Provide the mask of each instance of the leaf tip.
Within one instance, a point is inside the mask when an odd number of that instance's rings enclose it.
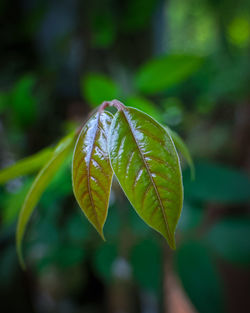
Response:
[[[176,245],[175,240],[172,245],[169,247],[173,250],[176,250]]]
[[[103,228],[102,230],[98,230],[98,232],[100,235],[103,241],[106,242],[106,239],[103,232]]]
[[[17,242],[17,254],[20,266],[21,266],[22,270],[26,271],[24,270],[26,270],[26,266],[23,256],[22,251],[21,242]]]
[[[167,236],[169,237],[165,237],[167,241],[169,246],[172,250],[176,250],[176,245],[175,238],[174,234],[172,235],[170,236],[172,237]]]

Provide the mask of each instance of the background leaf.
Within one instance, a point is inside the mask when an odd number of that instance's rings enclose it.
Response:
[[[209,231],[206,235],[205,239],[215,253],[227,261],[233,263],[241,265],[250,265],[250,218],[227,218],[226,219],[219,221],[213,225]]]
[[[106,220],[108,208],[110,192],[113,175],[108,156],[107,141],[107,137],[112,118],[112,114],[108,112],[99,112],[99,111],[91,117],[83,127],[76,144],[73,157],[72,173],[73,183],[73,189],[77,202],[86,216],[102,237],[103,239],[103,227]]]
[[[224,312],[224,300],[223,287],[220,279],[219,274],[214,262],[205,245],[198,241],[190,241],[182,244],[177,250],[174,259],[174,265],[181,280],[183,286],[190,299],[197,309],[198,313]]]
[[[83,97],[87,100],[92,107],[95,107],[101,104],[104,100],[108,101],[114,99],[118,97],[120,92],[118,86],[111,79],[104,75],[98,74],[88,74],[87,76],[82,79],[81,84]]]
[[[16,122],[22,126],[27,126],[33,123],[37,116],[37,100],[33,93],[33,90],[36,82],[36,78],[32,75],[26,75],[17,81],[10,95],[11,95],[10,99],[13,110],[13,116]]]
[[[197,207],[188,203],[184,202],[182,213],[180,219],[178,223],[177,229],[184,233],[189,232],[196,229],[200,225],[204,218],[204,211],[201,207]]]
[[[12,165],[5,168],[0,171],[0,184],[3,184],[10,180],[20,176],[32,173],[37,170],[41,168],[47,160],[51,157],[53,150],[52,148],[47,148],[31,156],[25,158],[19,161]]]
[[[149,23],[155,8],[157,5],[157,1],[155,0],[149,0],[145,2],[146,1],[140,0],[128,0],[126,2],[122,17],[123,18],[122,23],[122,29],[127,33],[132,33],[136,30],[140,30],[142,29]]]
[[[238,170],[222,165],[212,163],[200,162],[195,164],[196,172],[196,178],[193,182],[189,180],[186,175],[183,175],[184,179],[185,190],[187,197],[195,200],[206,201],[211,201],[223,203],[242,203],[250,201],[250,180],[248,176],[244,173]]]
[[[156,119],[157,121],[161,121],[162,120],[162,116],[159,111],[155,104],[149,100],[145,98],[137,96],[133,96],[126,99],[126,105],[129,106],[133,107],[142,111],[148,114],[152,117]]]
[[[105,243],[105,244],[100,245],[95,252],[94,257],[94,265],[98,274],[104,279],[104,281],[110,282],[112,278],[113,275],[112,270],[112,266],[114,262],[118,256],[118,252],[117,245],[109,243]]]
[[[143,288],[147,290],[152,291],[159,295],[161,290],[162,276],[163,275],[162,252],[160,247],[157,241],[153,241],[152,239],[147,239],[142,241],[141,241],[135,245],[132,249],[130,257],[132,267],[133,271],[133,275],[138,284]]]
[[[34,181],[26,197],[19,215],[17,230],[17,238],[16,236],[17,244],[17,250],[20,262],[24,268],[24,262],[21,249],[21,245],[24,232],[27,224],[30,217],[42,194],[53,178],[61,166],[73,147],[72,145],[74,141],[74,135],[69,135],[60,141],[54,151],[52,156],[48,162],[40,171]]]
[[[182,206],[183,196],[181,171],[178,157],[175,148],[171,139],[163,127],[150,117],[137,109],[127,107],[122,111],[118,111],[114,117],[111,125],[109,143],[110,161],[116,176],[121,186],[132,205],[143,220],[150,226],[162,234],[168,240],[170,247],[175,248],[175,242],[174,235],[177,222],[179,218]]]
[[[191,55],[167,55],[150,61],[141,68],[136,75],[135,80],[136,85],[139,90],[147,94],[152,94],[163,91],[183,81],[200,67],[202,59],[200,57]]]

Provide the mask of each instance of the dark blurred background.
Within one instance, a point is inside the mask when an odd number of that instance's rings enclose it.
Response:
[[[164,239],[142,223],[115,182],[112,191],[108,218],[104,230],[107,241],[104,243],[82,214],[72,194],[70,160],[66,162],[44,194],[29,224],[24,243],[27,271],[22,271],[18,262],[15,249],[15,230],[18,212],[34,176],[20,177],[0,187],[0,312],[73,313],[87,312],[142,313],[185,313],[250,312],[250,87],[250,0],[244,0],[91,0],[0,0],[0,162],[1,168],[55,143],[68,132],[82,123],[92,109],[105,100],[116,98],[148,113],[180,134],[187,144],[195,161],[196,179],[190,180],[190,171],[182,158],[185,197],[183,211],[177,232],[177,251],[170,251]]]

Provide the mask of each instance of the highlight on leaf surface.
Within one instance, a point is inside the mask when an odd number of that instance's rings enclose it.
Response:
[[[5,183],[8,181],[17,177],[29,174],[41,168],[45,163],[51,157],[53,150],[52,148],[46,148],[31,156],[25,158],[17,162],[16,163],[5,168],[0,171],[0,185]]]
[[[146,114],[136,109],[125,106],[123,110],[117,111],[111,123],[109,141],[109,154],[112,167],[119,182],[127,197],[139,215],[146,223],[164,236],[167,240],[171,248],[175,248],[175,230],[181,212],[183,201],[183,191],[181,170],[178,156],[175,147],[171,138],[163,127],[152,118]]]
[[[77,140],[73,156],[72,172],[73,190],[78,203],[85,215],[96,229],[104,240],[103,227],[106,220],[108,210],[110,190],[112,182],[113,172],[111,168],[108,155],[107,138],[112,118],[112,114],[106,111],[100,112],[99,111],[91,117],[84,126]]]
[[[59,169],[62,165],[64,161],[72,150],[75,136],[74,134],[71,134],[66,137],[62,139],[56,147],[51,157],[48,161],[39,172],[30,188],[28,193],[25,199],[21,210],[19,215],[17,229],[16,237],[17,247],[17,251],[20,262],[23,268],[25,268],[25,266],[21,248],[21,245],[24,233],[25,230],[30,217],[34,209],[42,195],[44,191],[47,187]]]

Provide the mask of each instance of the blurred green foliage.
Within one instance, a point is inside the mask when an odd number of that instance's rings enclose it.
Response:
[[[244,173],[234,169],[229,168],[225,166],[212,163],[199,162],[195,164],[196,173],[196,177],[195,181],[190,181],[188,175],[186,178],[184,175],[184,181],[185,189],[187,193],[187,197],[197,201],[211,201],[219,203],[246,203],[250,201],[250,181],[249,176]]]
[[[190,55],[167,55],[150,61],[140,69],[136,76],[135,80],[135,84],[139,91],[143,92],[146,94],[152,94],[156,93],[161,92],[183,81],[187,77],[199,68],[202,58]]]
[[[218,270],[214,261],[205,245],[201,242],[197,241],[189,241],[184,244],[180,245],[175,256],[175,264],[176,268],[184,287],[193,303],[199,312],[207,313],[212,311],[217,312],[224,312],[225,310],[223,290],[223,286],[219,274]]]
[[[86,99],[91,105],[93,107],[99,106],[104,100],[108,100],[107,101],[118,98],[119,94],[119,90],[115,83],[110,79],[104,75],[98,74],[89,74],[87,77],[82,80],[82,93],[86,98]]]
[[[131,257],[130,255],[131,264],[133,272],[135,279],[141,288],[151,291],[155,293],[159,296],[161,294],[162,278],[162,274],[163,260],[161,247],[160,247],[158,242],[151,239],[145,239],[136,244],[131,251]]]
[[[250,245],[249,241],[250,229],[250,219],[236,218],[229,218],[216,222],[206,235],[206,240],[214,251],[220,256],[227,261],[237,264],[248,266],[250,258]]]
[[[142,1],[138,0],[121,2],[113,1],[24,1],[20,2],[3,0],[0,5],[1,27],[0,116],[0,163],[3,168],[58,141],[72,123],[82,123],[90,109],[111,98],[119,98],[126,104],[143,110],[160,122],[172,128],[184,139],[195,161],[195,180],[190,180],[190,173],[182,159],[185,201],[177,233],[177,249],[172,255],[163,253],[163,242],[139,218],[115,185],[112,193],[108,220],[104,230],[108,242],[102,243],[81,213],[72,196],[70,164],[66,162],[42,197],[33,216],[23,243],[28,265],[28,273],[21,273],[17,259],[14,242],[17,215],[26,192],[30,186],[36,166],[29,165],[20,175],[29,173],[30,177],[19,177],[0,187],[0,312],[7,312],[109,312],[111,299],[120,298],[112,293],[112,286],[116,285],[117,293],[129,281],[133,283],[129,297],[140,303],[140,309],[130,308],[130,312],[142,312],[144,291],[154,294],[159,304],[163,280],[163,263],[173,264],[171,270],[177,275],[185,292],[198,312],[249,312],[249,302],[249,205],[250,201],[249,164],[249,105],[250,67],[249,58],[250,36],[250,0],[229,1],[197,0]],[[115,266],[121,258],[126,261],[132,275],[122,276]],[[152,312],[160,311],[154,305]],[[43,301],[47,296],[52,302]]]

